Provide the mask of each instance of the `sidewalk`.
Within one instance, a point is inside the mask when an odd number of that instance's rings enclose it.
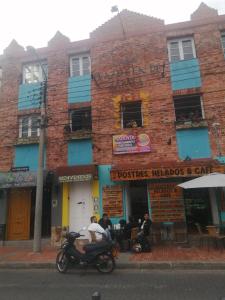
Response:
[[[124,269],[199,269],[225,269],[225,251],[223,251],[212,249],[187,248],[179,246],[167,246],[154,247],[152,253],[145,253],[135,254],[128,252],[124,253],[120,253],[119,258],[117,261],[117,268]],[[55,268],[55,260],[58,249],[48,246],[44,246],[41,253],[34,253],[30,247],[23,248],[12,246],[4,246],[0,248],[0,268]]]

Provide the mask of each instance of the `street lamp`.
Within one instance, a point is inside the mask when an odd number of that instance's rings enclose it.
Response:
[[[213,123],[212,126],[213,129],[216,142],[218,154],[218,155],[220,158],[222,154],[221,147],[219,139],[219,131],[220,123]]]
[[[37,180],[36,193],[35,214],[34,231],[33,252],[41,252],[41,243],[42,221],[42,211],[43,193],[44,163],[44,151],[45,139],[46,117],[46,103],[47,81],[47,75],[41,62],[41,60],[34,47],[28,45],[27,50],[36,56],[38,64],[40,65],[44,78],[42,86],[42,93],[40,109],[41,108],[40,126],[39,149],[38,159]]]

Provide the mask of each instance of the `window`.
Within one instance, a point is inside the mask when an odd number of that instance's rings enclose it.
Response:
[[[139,100],[138,102],[134,102],[124,103],[121,104],[121,119],[122,127],[125,128],[130,128],[141,127],[142,125],[142,120],[141,103]]]
[[[86,107],[85,108],[81,108],[71,111],[71,129],[72,131],[83,130],[91,130],[92,128],[91,107]]]
[[[225,32],[222,32],[221,34],[221,38],[222,46],[224,54],[225,56]]]
[[[47,63],[42,63],[42,67],[41,68],[41,65],[38,63],[34,64],[27,64],[23,66],[23,83],[26,84],[41,82],[44,80],[45,80],[45,74],[47,74]],[[42,68],[43,66],[45,73],[43,72]]]
[[[183,60],[189,60],[196,57],[194,42],[193,38],[184,38],[182,39],[171,40],[168,42],[168,46],[169,60],[172,62]]]
[[[78,76],[89,75],[91,71],[90,68],[90,56],[87,54],[85,54],[83,55],[71,57],[70,64],[70,73],[71,77]]]
[[[187,95],[189,96],[179,97],[175,97],[174,100],[174,104],[176,120],[178,122],[193,121],[197,122],[203,119],[204,117],[204,113],[202,107],[201,97],[198,95]]]
[[[39,131],[39,124],[40,122],[39,117],[40,119],[39,115],[34,115],[30,116],[25,116],[20,118],[19,121],[19,138],[35,137],[39,136],[40,132]]]
[[[0,89],[2,86],[2,68],[0,68]]]

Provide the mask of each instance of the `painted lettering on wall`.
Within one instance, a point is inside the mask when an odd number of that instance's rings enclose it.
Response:
[[[170,168],[151,168],[140,170],[141,169],[125,170],[111,170],[110,175],[111,175],[111,179],[115,181],[133,180],[150,179],[158,178],[181,177],[195,177],[215,172],[224,172],[224,167],[222,171],[220,166],[190,166],[192,167]]]
[[[142,76],[150,75],[157,75],[163,77],[165,66],[162,62],[162,64],[151,64],[144,66],[139,66],[132,64],[127,65],[129,66],[124,66],[121,68],[117,66],[116,68],[108,72],[98,72],[92,73],[92,78],[98,87],[103,88],[109,88],[117,91],[130,86],[137,88],[143,87],[147,85],[150,85],[151,81],[147,80],[147,81],[142,78]]]
[[[176,182],[166,182],[162,183],[149,183],[149,189],[151,202],[152,218],[153,222],[183,222],[185,218],[184,211],[184,205],[182,193],[182,189],[178,188]]]
[[[123,202],[122,187],[121,185],[118,185],[114,186],[107,186],[103,188],[103,211],[109,215],[107,216],[114,217],[122,217],[123,215]]]

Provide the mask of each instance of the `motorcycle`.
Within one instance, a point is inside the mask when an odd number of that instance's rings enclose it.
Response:
[[[76,232],[70,232],[66,234],[65,242],[64,240],[60,250],[57,255],[56,260],[56,266],[57,270],[61,273],[66,273],[66,272],[70,266],[84,266],[82,267],[92,266],[96,267],[99,272],[104,273],[110,273],[114,270],[115,266],[115,259],[117,256],[117,250],[113,241],[107,240],[107,238],[101,242],[95,243],[90,243],[84,246],[84,253],[80,252],[75,245],[75,240],[85,235]]]

